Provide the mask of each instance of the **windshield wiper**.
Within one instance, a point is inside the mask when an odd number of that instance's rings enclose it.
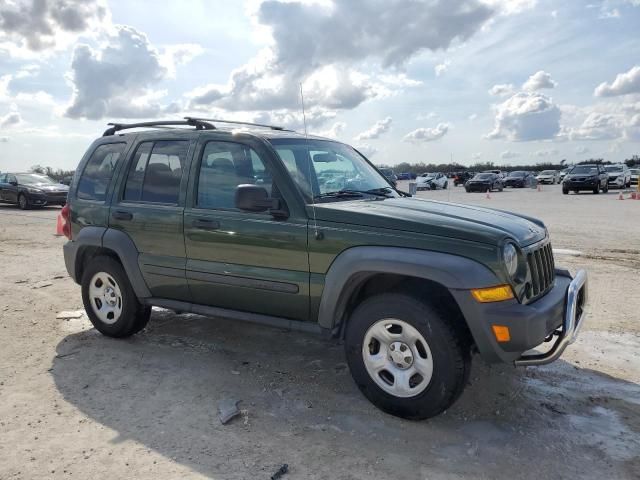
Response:
[[[327,192],[319,194],[314,196],[314,199],[327,198],[358,198],[364,195],[373,195],[373,196],[389,198],[391,194],[391,187],[383,187],[367,190],[362,190],[344,189],[336,191]]]

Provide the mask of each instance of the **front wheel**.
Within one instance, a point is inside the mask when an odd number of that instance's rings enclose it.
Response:
[[[18,199],[18,205],[20,209],[25,210],[29,209],[29,203],[27,197],[23,194],[19,194]]]
[[[445,182],[443,188],[443,189],[447,189],[448,185],[448,182]]]
[[[562,189],[562,193],[566,195],[570,192],[569,191],[568,188],[563,187]]]
[[[121,338],[131,336],[144,328],[150,317],[151,308],[140,304],[121,264],[113,258],[105,256],[101,256],[91,259],[82,276],[81,285],[83,304],[90,320],[96,329],[106,336]]]
[[[402,293],[390,293],[373,296],[367,299],[358,306],[349,319],[346,327],[345,346],[347,361],[354,380],[361,391],[375,406],[390,414],[409,419],[425,419],[440,414],[454,403],[463,391],[470,369],[470,349],[464,335],[454,327],[452,322],[426,302]]]
[[[599,194],[600,188],[600,186],[596,186],[593,190],[593,194]]]
[[[608,186],[608,182],[607,185],[606,183],[602,189],[603,193],[608,193],[609,188]]]

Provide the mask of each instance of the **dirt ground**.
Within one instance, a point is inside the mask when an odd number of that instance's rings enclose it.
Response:
[[[80,288],[67,277],[61,249],[65,239],[53,236],[58,208],[24,212],[10,206],[0,206],[0,258],[4,267],[0,282],[0,479],[105,478],[172,479],[176,478],[267,479],[285,462],[290,470],[284,479],[626,479],[640,479],[640,201],[619,201],[617,192],[563,196],[556,185],[542,190],[510,190],[490,195],[465,193],[462,188],[420,193],[421,197],[484,205],[535,215],[548,223],[558,265],[589,269],[590,315],[578,341],[554,365],[520,370],[506,365],[486,366],[476,357],[469,384],[461,399],[447,413],[426,422],[408,422],[381,413],[361,395],[350,378],[341,345],[310,335],[242,323],[155,310],[147,330],[129,339],[116,341],[97,334],[85,317],[65,320],[55,318],[60,311],[81,309]],[[217,401],[226,398],[238,399],[244,414],[224,426],[217,419]]]

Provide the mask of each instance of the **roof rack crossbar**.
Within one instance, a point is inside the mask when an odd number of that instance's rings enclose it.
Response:
[[[207,118],[191,117],[184,117],[186,120],[212,122],[215,123],[221,123],[242,125],[246,125],[259,127],[266,128],[279,131],[292,131],[294,130],[285,129],[284,127],[265,124],[256,123],[239,121],[218,119]]]
[[[108,123],[109,127],[103,134],[103,136],[110,136],[115,135],[116,132],[127,129],[146,127],[171,126],[177,126],[181,125],[192,126],[196,128],[196,130],[211,130],[215,129],[215,126],[207,122],[196,119],[189,118],[184,120],[155,121],[134,123],[124,124],[126,123]]]

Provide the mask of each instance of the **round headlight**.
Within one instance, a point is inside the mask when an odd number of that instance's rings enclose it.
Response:
[[[503,260],[505,264],[508,274],[512,278],[516,275],[518,268],[518,255],[516,247],[511,243],[507,243],[503,249]]]

